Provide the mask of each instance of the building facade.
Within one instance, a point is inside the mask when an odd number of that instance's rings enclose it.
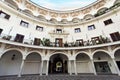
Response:
[[[20,77],[21,75],[30,74],[48,75],[51,74],[68,74],[72,75],[85,74],[92,74],[96,75],[101,74],[115,74],[120,75],[120,26],[119,28],[120,22],[120,0],[99,0],[83,8],[77,9],[76,10],[62,11],[51,10],[37,5],[29,0],[0,0],[0,76],[13,75],[17,75]]]

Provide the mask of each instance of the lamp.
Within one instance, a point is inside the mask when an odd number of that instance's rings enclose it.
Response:
[[[98,60],[101,60],[100,56],[99,58],[98,56]]]
[[[15,60],[15,56],[17,55],[13,54],[11,58],[11,60]]]

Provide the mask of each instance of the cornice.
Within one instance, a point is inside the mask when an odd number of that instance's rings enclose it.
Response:
[[[29,18],[33,21],[36,21],[41,24],[46,25],[54,26],[58,25],[67,26],[78,26],[82,24],[88,23],[92,21],[99,20],[99,19],[104,17],[110,14],[114,14],[112,13],[115,12],[116,10],[116,12],[120,10],[120,8],[116,8],[118,9],[115,9],[104,14],[98,17],[96,17],[92,19],[88,20],[84,20],[77,23],[69,22],[65,24],[63,23],[59,23],[57,20],[57,23],[53,23],[48,20],[44,21],[38,20],[34,18],[36,17],[33,17],[26,15],[21,12],[17,11],[18,15],[19,17],[19,15]],[[55,13],[52,12],[51,14],[49,13],[51,16],[55,17],[59,15],[60,16],[64,18],[64,17],[69,16],[74,16],[79,14],[79,12],[77,12],[75,13],[74,11],[75,14],[70,13],[72,14],[68,14],[66,15],[65,13],[60,15],[61,14]],[[23,0],[15,0],[20,2]],[[103,1],[105,0],[101,0]],[[87,11],[89,11],[88,9]],[[13,10],[13,12],[14,12],[14,11]],[[41,10],[41,12],[42,12],[42,11]],[[24,15],[21,15],[22,14]]]

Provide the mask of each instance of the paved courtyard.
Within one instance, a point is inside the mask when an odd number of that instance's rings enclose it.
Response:
[[[52,75],[46,76],[42,75],[44,76],[34,75],[28,75],[26,76],[19,77],[13,76],[5,76],[7,77],[3,76],[5,77],[0,77],[0,80],[120,80],[120,76],[114,75],[100,75],[96,76],[92,75],[76,75],[78,76],[72,75],[73,76],[67,75]]]

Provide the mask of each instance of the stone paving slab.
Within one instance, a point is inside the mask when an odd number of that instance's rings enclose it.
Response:
[[[120,80],[120,76],[114,75],[100,75],[96,76],[92,75],[76,75],[78,76],[72,75],[74,76],[66,75],[50,75],[46,76],[42,75],[44,76],[34,75],[29,75],[20,77],[14,76],[8,76],[0,77],[0,80]]]

